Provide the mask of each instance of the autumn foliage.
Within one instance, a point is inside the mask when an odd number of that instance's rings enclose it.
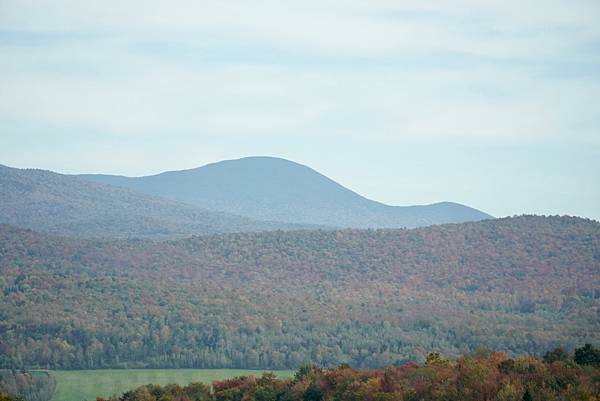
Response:
[[[395,367],[356,370],[344,365],[331,369],[323,369],[312,366],[304,366],[297,371],[293,379],[279,379],[267,372],[259,378],[251,376],[212,382],[212,388],[199,383],[183,386],[171,385],[163,387],[153,385],[143,386],[122,395],[117,401],[418,401],[447,401],[451,400],[472,401],[519,401],[524,400],[547,401],[561,400],[580,401],[595,401],[600,399],[600,366],[576,364],[572,359],[548,363],[538,358],[527,356],[510,359],[502,352],[480,351],[471,355],[449,360],[436,353],[430,354],[424,364],[419,365],[413,362]],[[107,401],[99,397],[98,401]]]
[[[422,363],[432,349],[453,358],[481,348],[499,349],[511,356],[523,354],[541,355],[561,345],[569,352],[584,342],[598,344],[600,291],[600,223],[579,218],[527,216],[407,230],[361,230],[278,232],[215,235],[168,241],[125,240],[83,240],[54,237],[0,225],[0,367],[13,368],[189,367],[285,369],[311,363],[331,368],[345,362],[356,368],[401,365],[412,359]],[[427,376],[413,382],[415,390],[427,385]]]

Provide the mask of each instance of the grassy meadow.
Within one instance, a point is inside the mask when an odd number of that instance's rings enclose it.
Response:
[[[259,370],[215,369],[101,369],[94,370],[52,371],[57,380],[57,388],[52,401],[73,401],[94,400],[98,396],[108,397],[114,394],[119,395],[124,392],[142,385],[151,383],[165,385],[163,384],[175,383],[183,385],[193,382],[199,382],[210,383],[211,381],[245,375],[261,375],[263,371]],[[275,374],[279,377],[289,377],[293,375],[293,371],[276,371]]]

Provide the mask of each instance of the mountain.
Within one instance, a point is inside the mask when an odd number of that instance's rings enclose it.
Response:
[[[496,349],[512,354],[540,354],[559,345],[571,349],[586,342],[599,342],[600,223],[579,218],[526,216],[403,230],[328,230],[219,234],[164,241],[76,239],[55,237],[0,224],[0,367],[86,368],[117,367],[292,368],[309,361],[325,367],[347,362],[354,366],[377,367],[409,360],[422,360],[432,349],[451,357],[483,348]]]
[[[149,194],[175,200],[207,209],[227,212],[261,220],[360,228],[390,228],[413,227],[488,219],[492,216],[467,206],[449,202],[407,207],[391,206],[370,200],[348,189],[308,167],[284,159],[269,157],[248,157],[240,159],[224,161],[189,170],[167,172],[145,177],[131,177],[104,175],[81,175],[83,179],[132,189]]]
[[[193,206],[159,198],[127,189],[93,182],[74,177],[41,170],[12,168],[0,165],[0,222],[60,235],[92,237],[139,237],[158,238],[222,232],[252,231],[307,228],[303,226],[276,222],[265,222],[221,212],[209,211]]]

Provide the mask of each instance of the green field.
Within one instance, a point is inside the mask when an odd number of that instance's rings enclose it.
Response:
[[[211,381],[245,375],[261,375],[263,371],[257,370],[211,369],[101,369],[95,370],[53,371],[57,381],[57,388],[52,401],[72,401],[95,400],[96,396],[108,397],[114,394],[119,395],[126,391],[142,385],[151,383],[165,385],[163,384],[175,383],[184,385],[193,382],[201,382],[210,383]],[[293,375],[293,371],[276,371],[275,374],[280,377],[289,377]]]

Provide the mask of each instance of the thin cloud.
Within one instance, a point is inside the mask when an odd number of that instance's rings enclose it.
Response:
[[[352,2],[310,0],[294,4],[271,1],[245,2],[150,1],[104,2],[8,0],[0,2],[0,118],[3,122],[0,157],[18,161],[14,147],[44,134],[68,142],[71,136],[81,149],[103,149],[101,155],[73,160],[83,166],[113,167],[101,160],[115,148],[133,155],[120,172],[156,170],[141,164],[154,166],[169,137],[171,151],[181,155],[168,161],[189,161],[188,165],[171,166],[164,158],[164,169],[187,167],[221,158],[268,152],[304,161],[302,155],[312,156],[306,143],[318,144],[327,155],[342,151],[365,158],[368,147],[402,148],[406,143],[426,143],[429,150],[464,140],[487,147],[499,144],[599,148],[600,82],[600,4],[596,1],[443,1],[432,3],[379,0]],[[369,196],[395,203],[436,201],[427,185],[415,183],[413,200],[398,200],[387,190]],[[60,160],[58,153],[45,159],[39,147],[26,160]],[[357,188],[370,188],[364,173],[353,172],[347,176],[358,178]],[[390,152],[387,161],[398,169],[400,164]],[[447,171],[447,166],[433,167],[433,171]],[[492,207],[488,210],[498,216],[504,213]],[[206,149],[201,156],[189,149]],[[498,194],[488,200],[494,206]],[[335,170],[323,161],[324,169]]]

